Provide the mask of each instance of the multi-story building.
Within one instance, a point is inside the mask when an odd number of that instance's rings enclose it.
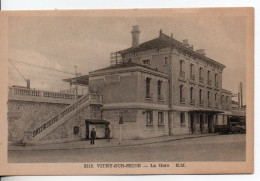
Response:
[[[226,121],[231,102],[231,92],[226,90],[222,89],[222,74],[225,67],[224,65],[207,57],[203,49],[195,51],[193,50],[193,46],[189,44],[188,40],[183,40],[182,43],[174,39],[173,36],[166,36],[160,29],[159,37],[141,44],[138,44],[139,40],[138,41],[140,31],[138,26],[134,26],[132,32],[132,47],[118,52],[122,55],[123,62],[134,62],[156,70],[161,71],[168,75],[169,93],[168,95],[162,95],[169,98],[168,110],[169,128],[169,134],[184,134],[191,133],[214,132],[214,124],[222,123]],[[156,91],[151,93],[156,94]]]
[[[104,135],[105,124],[110,126],[112,138],[119,138],[119,129],[122,129],[122,138],[131,139],[154,137],[166,135],[214,133],[214,125],[227,124],[227,116],[231,115],[231,92],[222,88],[222,76],[225,66],[218,62],[207,57],[204,50],[194,50],[192,45],[189,44],[188,40],[178,41],[171,36],[167,36],[160,29],[158,38],[139,44],[139,37],[140,31],[138,26],[133,26],[132,35],[132,47],[114,53],[112,59],[117,61],[111,61],[111,66],[101,69],[93,71],[86,75],[63,80],[72,83],[80,83],[89,87],[88,94],[83,96],[74,103],[50,119],[45,121],[38,126],[26,133],[28,140],[39,140],[62,139],[71,140],[84,139],[89,137],[89,133],[90,125],[96,125],[99,132],[98,135]],[[123,120],[123,125],[120,126],[119,120]],[[113,58],[115,54],[117,58]]]

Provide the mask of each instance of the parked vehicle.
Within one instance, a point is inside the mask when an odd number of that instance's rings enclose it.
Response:
[[[245,134],[246,132],[246,127],[242,122],[236,121],[229,121],[228,119],[228,123],[225,125],[215,125],[215,133],[224,134],[231,134],[229,133],[233,134],[236,133]]]

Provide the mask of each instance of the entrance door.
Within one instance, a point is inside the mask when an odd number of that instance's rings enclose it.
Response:
[[[190,124],[191,134],[194,134],[194,115],[192,114],[190,114]]]
[[[213,133],[213,115],[208,115],[208,131],[209,133]]]
[[[89,122],[86,121],[86,139],[89,139]]]

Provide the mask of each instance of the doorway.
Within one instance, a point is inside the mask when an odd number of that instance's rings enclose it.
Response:
[[[213,115],[208,115],[208,133],[213,133],[214,132],[213,129]]]
[[[194,134],[194,116],[191,112],[190,117],[190,126],[191,134]]]
[[[86,125],[85,123],[86,127],[86,139],[87,139],[91,138],[89,136],[89,122],[86,121]]]

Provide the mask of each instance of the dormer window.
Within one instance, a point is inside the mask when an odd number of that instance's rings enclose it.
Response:
[[[149,59],[145,60],[143,60],[143,64],[146,65],[150,65],[151,64]]]

